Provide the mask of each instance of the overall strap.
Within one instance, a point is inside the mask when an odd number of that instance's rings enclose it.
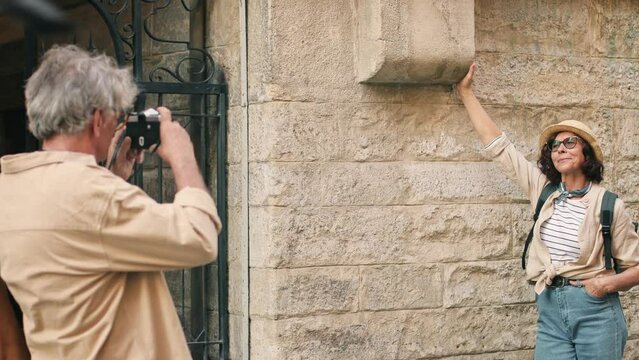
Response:
[[[614,216],[614,207],[617,196],[616,194],[608,191],[605,191],[602,202],[600,218],[601,222],[604,247],[605,268],[609,270],[613,268],[612,245],[612,237],[611,228]],[[620,270],[619,265],[615,262],[614,267],[615,272],[619,274]]]
[[[527,237],[522,255],[522,268],[526,270],[526,261],[527,253],[528,249],[533,237],[533,231],[542,207],[550,195],[557,190],[558,184],[549,183],[545,185],[538,199],[533,219],[534,219],[532,227]]]

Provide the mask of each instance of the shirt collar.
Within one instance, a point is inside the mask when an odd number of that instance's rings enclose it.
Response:
[[[97,165],[94,155],[83,153],[64,151],[36,151],[36,152],[8,155],[0,158],[0,171],[3,173],[8,174],[21,172],[33,168],[56,163],[71,162],[86,165]]]

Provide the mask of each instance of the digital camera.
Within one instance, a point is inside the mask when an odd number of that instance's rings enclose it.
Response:
[[[126,129],[126,135],[132,139],[131,148],[136,149],[147,149],[154,144],[158,144],[160,140],[160,131],[159,112],[151,108],[138,113],[134,112],[129,114]]]

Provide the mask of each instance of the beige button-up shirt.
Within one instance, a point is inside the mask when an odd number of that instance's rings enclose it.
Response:
[[[33,359],[191,359],[185,338],[163,275],[162,270],[191,267],[211,262],[217,254],[217,235],[221,226],[212,197],[203,190],[188,188],[178,191],[173,204],[159,204],[139,189],[97,165],[93,156],[69,152],[45,151],[3,157],[0,161],[0,275],[6,283],[23,310],[26,337]]]
[[[581,251],[581,255],[576,261],[559,264],[553,264],[548,249],[541,239],[540,234],[540,225],[552,216],[554,208],[554,201],[559,195],[558,191],[550,195],[541,210],[533,231],[533,238],[531,242],[526,272],[528,280],[536,282],[535,290],[539,295],[555,276],[559,275],[572,279],[588,279],[613,270],[605,270],[603,251],[603,236],[601,231],[600,216],[602,200],[606,189],[594,183],[592,189],[581,199],[587,206],[585,217],[579,229],[578,236]],[[486,155],[496,160],[508,176],[517,183],[530,200],[533,211],[544,187],[549,181],[537,166],[525,158],[503,134],[491,142],[484,150]],[[639,265],[639,235],[634,231],[634,226],[622,200],[616,199],[614,211],[614,217],[612,225],[612,254],[622,270]]]

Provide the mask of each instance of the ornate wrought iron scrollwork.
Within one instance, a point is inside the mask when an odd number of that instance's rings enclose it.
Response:
[[[174,69],[171,69],[165,66],[157,66],[149,72],[149,80],[152,82],[162,82],[167,80],[162,77],[163,72],[179,82],[202,83],[206,83],[210,82],[214,75],[214,63],[212,57],[207,53],[200,49],[195,49],[191,48],[190,50],[202,54],[203,58],[188,56],[179,60],[176,64]],[[197,75],[201,80],[194,80],[192,75]],[[189,76],[188,78],[181,75],[186,72]]]
[[[126,61],[131,61],[135,56],[135,48],[133,42],[133,38],[135,33],[131,22],[123,22],[122,18],[126,11],[130,9],[130,0],[99,0],[99,6],[110,15],[112,25],[116,30],[123,45],[124,57]]]
[[[159,43],[184,45],[184,49],[189,51],[189,55],[176,61],[175,65],[171,68],[165,65],[158,65],[149,71],[149,81],[154,82],[164,82],[167,80],[161,75],[165,74],[174,80],[184,83],[188,82],[193,83],[208,83],[212,80],[215,73],[215,64],[211,55],[203,49],[190,46],[189,40],[181,40],[164,38],[154,34],[151,28],[151,20],[161,11],[168,8],[171,4],[173,0],[142,0],[144,3],[151,4],[152,8],[144,18],[143,26],[144,32],[150,39]],[[186,11],[190,12],[194,11],[195,6],[189,6],[184,0],[180,0],[183,7]],[[183,76],[188,73],[188,77]]]

